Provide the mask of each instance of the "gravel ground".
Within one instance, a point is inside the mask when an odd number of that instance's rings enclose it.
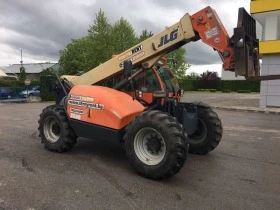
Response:
[[[206,156],[190,155],[181,171],[170,180],[157,182],[146,179],[134,173],[129,166],[125,153],[121,146],[116,142],[85,139],[79,139],[77,145],[69,152],[60,154],[46,151],[40,141],[37,131],[39,114],[48,103],[30,103],[28,104],[0,104],[0,209],[24,209],[48,209],[53,210],[60,209],[176,209],[259,209],[280,210],[280,204],[280,152],[280,142],[279,116],[254,113],[233,112],[216,110],[224,125],[223,139],[217,148]],[[214,100],[208,97],[208,101]]]

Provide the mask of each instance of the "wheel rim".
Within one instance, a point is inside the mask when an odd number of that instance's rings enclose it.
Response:
[[[198,144],[204,141],[205,138],[207,134],[207,128],[205,123],[200,119],[198,119],[198,130],[193,134],[189,137],[189,140],[188,138],[190,144]]]
[[[56,118],[52,117],[48,117],[45,122],[44,125],[44,134],[47,140],[53,143],[57,142],[59,140],[60,134],[60,127],[58,122]]]
[[[164,139],[160,133],[156,130],[152,128],[144,128],[137,132],[137,133],[134,139],[134,149],[137,156],[142,162],[148,165],[156,165],[158,164],[164,159],[166,151],[166,145]]]

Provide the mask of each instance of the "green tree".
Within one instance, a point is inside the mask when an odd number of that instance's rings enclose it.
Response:
[[[114,25],[113,24],[111,36],[113,52],[114,54],[118,54],[132,47],[138,43],[138,39],[132,26],[129,22],[122,17],[120,18],[122,19],[118,20]]]
[[[100,9],[98,13],[96,15],[95,19],[92,24],[89,25],[88,33],[90,36],[94,36],[94,37],[98,36],[102,36],[107,35],[109,36],[110,30],[112,26],[110,25],[107,17],[106,17],[104,12]]]
[[[185,79],[186,77],[186,72],[188,68],[189,70],[190,65],[188,64],[186,59],[185,56],[186,50],[182,47],[180,48],[175,50],[167,54],[166,55],[168,65],[172,70],[178,79]]]
[[[192,80],[198,80],[200,76],[198,73],[192,72],[190,74],[186,76],[187,79]]]
[[[145,29],[145,31],[144,29],[138,39],[139,41],[140,42],[141,42],[147,39],[152,36],[153,36],[153,33],[150,31],[149,33],[147,29]]]
[[[40,74],[40,76],[50,76],[48,75],[54,76],[56,72],[54,72],[56,71],[52,69],[54,68],[46,68],[48,69],[43,69],[43,70]]]
[[[60,71],[60,74],[66,74],[73,75],[81,71],[87,71],[91,69],[93,64],[92,63],[93,59],[89,59],[90,57],[90,52],[92,52],[91,48],[92,44],[90,41],[89,36],[78,39],[72,40],[72,42],[67,45],[66,48],[60,51],[60,56],[59,63],[62,67],[62,71]]]
[[[87,71],[110,59],[112,57],[112,53],[113,49],[112,44],[113,43],[111,39],[112,37],[112,27],[107,17],[106,17],[104,12],[100,9],[98,13],[96,15],[95,19],[91,25],[89,26],[88,33],[89,39],[91,46],[88,50],[88,53],[90,57],[91,63],[90,62],[91,67],[90,69],[86,69],[86,72]]]
[[[25,81],[27,76],[26,73],[25,69],[22,65],[22,68],[21,66],[19,70],[20,70],[19,78],[17,79],[21,82],[24,82]]]
[[[101,9],[96,15],[96,17],[92,24],[89,27],[88,32],[88,36],[83,37],[79,39],[75,39],[70,42],[64,49],[60,51],[60,55],[59,64],[63,67],[59,72],[60,75],[65,74],[74,75],[80,72],[86,72],[92,69],[111,58],[112,54],[112,48],[110,39],[112,27],[109,23],[107,18]]]
[[[200,73],[200,78],[198,79],[203,80],[221,80],[221,78],[219,77],[217,72],[209,71],[208,70],[206,71],[201,74]]]

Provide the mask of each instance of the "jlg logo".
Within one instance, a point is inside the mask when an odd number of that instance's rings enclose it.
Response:
[[[168,38],[168,34],[165,35],[161,37],[160,41],[160,45],[159,43],[158,48],[162,47],[162,46],[167,44],[172,41],[178,38],[178,29],[173,30],[170,34],[170,38]]]

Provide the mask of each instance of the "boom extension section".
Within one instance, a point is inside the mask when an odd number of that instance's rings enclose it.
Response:
[[[123,64],[125,60],[132,60],[133,68],[142,66],[144,69],[149,68],[159,59],[165,54],[180,47],[185,44],[191,41],[191,39],[195,37],[195,32],[194,32],[189,14],[185,14],[180,21],[171,26],[167,28],[161,32],[145,40],[135,46],[116,56],[86,73],[80,76],[72,77],[65,76],[61,77],[64,78],[74,85],[91,85],[96,83],[102,80],[110,77],[115,75],[119,73],[123,70]]]
[[[256,22],[254,18],[246,12],[245,8],[240,8],[239,11],[237,28],[234,29],[234,35],[230,38],[221,21],[215,11],[211,7],[207,7],[192,16],[192,22],[194,30],[198,33],[199,38],[206,44],[212,47],[217,50],[224,64],[223,66],[224,70],[233,71],[235,72],[236,76],[244,76],[248,78],[259,76],[259,46],[258,41],[256,37]]]
[[[131,60],[133,67],[142,67],[143,69],[147,69],[154,65],[163,55],[180,47],[192,41],[202,40],[206,44],[210,46],[218,52],[224,64],[224,70],[233,71],[237,75],[244,76],[248,79],[254,77],[259,77],[259,72],[258,41],[256,37],[256,21],[248,14],[244,8],[240,8],[237,28],[234,29],[234,35],[230,38],[221,21],[215,11],[210,7],[206,7],[206,8],[190,16],[187,12],[178,22],[159,33],[145,40],[137,45],[114,57],[108,61],[80,76],[62,76],[62,79],[66,79],[71,85],[93,85],[103,80],[114,76],[123,70],[123,64],[125,60]]]

